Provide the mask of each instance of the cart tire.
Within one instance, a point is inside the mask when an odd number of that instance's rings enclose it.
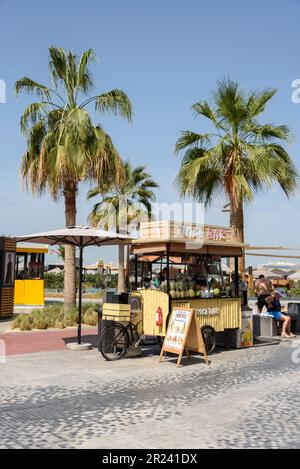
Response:
[[[102,355],[105,360],[110,361],[115,361],[123,358],[126,354],[129,347],[129,336],[127,331],[125,327],[121,324],[115,323],[107,326],[103,331],[101,336],[99,348]]]
[[[216,334],[215,329],[211,326],[207,325],[201,327],[201,330],[204,340],[207,354],[212,354],[214,351],[216,347]]]
[[[161,350],[162,348],[164,340],[164,337],[159,336],[158,335],[156,339],[157,341],[157,345],[158,345]]]

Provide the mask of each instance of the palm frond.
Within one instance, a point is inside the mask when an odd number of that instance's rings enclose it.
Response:
[[[194,132],[188,131],[182,131],[180,137],[177,141],[175,147],[175,153],[179,153],[182,150],[188,147],[197,147],[209,145],[211,144],[211,134],[208,133],[204,134],[198,134]]]
[[[19,80],[16,81],[15,86],[15,92],[17,96],[22,92],[24,91],[28,94],[34,94],[41,99],[50,100],[51,98],[51,93],[50,89],[46,86],[39,83],[25,76]]]
[[[95,100],[95,110],[105,113],[112,113],[116,115],[119,114],[123,117],[130,121],[132,120],[133,111],[132,110],[132,106],[130,101],[127,95],[121,90],[117,89],[112,90],[107,92],[103,94],[96,97]]]
[[[65,81],[67,77],[67,59],[66,52],[61,48],[52,45],[49,49],[49,54],[50,58],[49,63],[49,68],[52,78],[53,83],[57,87],[59,81]]]
[[[92,75],[89,70],[89,65],[96,60],[96,56],[92,48],[83,53],[81,57],[79,62],[77,76],[76,87],[86,93],[87,92],[91,91],[94,87],[93,79]]]
[[[265,109],[266,104],[268,103],[277,92],[277,90],[275,89],[270,88],[261,92],[255,91],[252,92],[249,96],[247,100],[247,104],[246,105],[251,117],[252,118],[253,118],[262,113]]]

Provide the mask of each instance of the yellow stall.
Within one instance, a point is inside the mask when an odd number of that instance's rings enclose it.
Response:
[[[198,323],[204,338],[207,352],[212,353],[216,346],[217,334],[225,331],[232,332],[236,346],[252,346],[251,333],[244,324],[242,310],[247,302],[242,288],[243,282],[238,273],[238,258],[243,255],[244,245],[235,241],[231,229],[227,227],[188,224],[166,221],[141,223],[140,238],[132,242],[131,253],[134,257],[134,262],[131,262],[131,279],[134,278],[128,304],[123,305],[103,303],[103,319],[117,321],[124,324],[129,321],[128,331],[133,328],[132,338],[127,339],[127,332],[119,326],[120,331],[117,335],[109,325],[102,343],[103,355],[106,359],[113,360],[123,357],[128,343],[134,343],[134,335],[142,334],[146,337],[156,337],[160,344],[166,334],[172,308],[195,310]],[[223,269],[227,259],[227,272]],[[230,275],[229,263],[234,273]]]
[[[49,252],[47,247],[37,247],[17,246],[16,250],[15,269],[14,303],[15,306],[44,306],[44,272],[45,254]]]
[[[199,326],[202,330],[209,353],[214,350],[216,343],[216,333],[228,330],[237,330],[242,328],[242,301],[238,276],[238,258],[243,255],[243,244],[234,241],[230,227],[186,224],[170,221],[141,223],[141,238],[133,241],[131,253],[135,255],[136,287],[134,293],[135,298],[134,305],[138,304],[138,297],[143,320],[142,326],[143,332],[146,336],[165,336],[169,315],[173,307],[195,309]],[[225,260],[230,258],[236,272],[235,281],[230,275],[225,276],[222,267]],[[138,264],[142,262],[142,269],[138,269]],[[140,271],[140,282],[136,279]]]

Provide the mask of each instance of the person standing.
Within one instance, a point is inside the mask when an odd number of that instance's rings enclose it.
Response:
[[[243,279],[241,275],[239,273],[238,278],[238,295],[242,300],[242,304],[243,306],[247,306],[248,298],[248,286],[247,282]],[[231,282],[230,286],[232,294],[232,296],[235,296],[236,292],[235,291],[235,273],[231,273]]]
[[[264,306],[267,308],[266,299],[268,296],[272,295],[272,294],[274,290],[271,279],[266,279],[264,275],[260,275],[258,279],[255,282],[255,293],[257,297],[257,309],[259,314],[261,314]]]

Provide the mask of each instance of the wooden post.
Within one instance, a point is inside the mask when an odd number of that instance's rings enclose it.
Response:
[[[234,263],[235,269],[234,274],[235,272],[235,280],[234,284],[235,288],[235,297],[239,297],[239,271],[238,258],[236,255],[234,258]]]
[[[139,288],[138,287],[138,257],[136,253],[135,255],[135,289]]]
[[[166,252],[167,258],[167,280],[166,278],[167,282],[167,291],[169,295],[170,289],[170,284],[169,267],[170,266],[169,259],[169,244],[167,244],[167,254]]]
[[[80,254],[79,265],[79,289],[78,310],[78,330],[77,334],[78,338],[78,344],[81,344],[81,333],[82,313],[82,287],[83,267],[83,238],[81,235],[80,239],[80,243],[79,250]]]

